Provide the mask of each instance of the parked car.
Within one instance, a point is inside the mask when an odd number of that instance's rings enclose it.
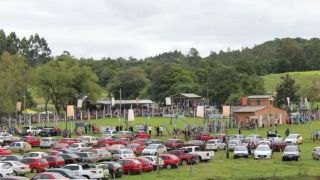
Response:
[[[171,139],[167,141],[164,143],[164,144],[168,150],[177,149],[181,148],[181,147],[185,146],[185,144],[182,140],[176,139]]]
[[[41,130],[42,129],[40,129],[36,127],[30,126],[26,126],[24,127],[23,127],[20,133],[22,135],[28,135],[32,134],[30,135],[35,135],[35,136],[39,134]]]
[[[81,157],[75,154],[70,154],[71,153],[67,154],[62,154],[60,155],[64,160],[66,165],[67,164],[81,163],[82,161]]]
[[[248,149],[246,146],[236,146],[234,150],[234,159],[240,158],[241,157],[248,158],[249,154]]]
[[[20,161],[24,158],[20,155],[7,155],[2,157],[0,159],[2,161]]]
[[[256,146],[263,145],[269,145],[267,146],[272,147],[272,144],[270,140],[259,140],[256,144]]]
[[[136,138],[148,138],[146,139],[150,138],[150,135],[147,133],[143,131],[139,131],[135,133],[134,136]]]
[[[241,141],[237,139],[230,139],[228,142],[228,147],[229,151],[233,151],[236,146],[238,146],[242,145]]]
[[[275,133],[271,133],[267,134],[267,139],[271,141],[272,142],[276,142],[283,141],[283,139],[279,134]]]
[[[45,152],[30,152],[25,154],[24,153],[23,158],[27,158],[31,157],[36,158],[44,158],[48,156],[49,155]]]
[[[107,144],[98,144],[94,146],[93,149],[100,149],[109,150],[111,146]]]
[[[91,145],[91,146],[96,145],[98,144],[98,140],[100,140],[96,137],[92,136],[81,136],[77,138],[77,140],[83,143],[85,143]]]
[[[49,172],[42,172],[44,173],[40,173],[35,175],[30,179],[32,180],[47,179],[51,179],[49,180],[53,179],[66,180],[70,179],[65,177],[59,173]]]
[[[320,160],[320,147],[315,147],[312,152],[312,156],[314,160],[315,159]]]
[[[12,151],[1,148],[0,149],[0,156],[5,156],[13,154],[12,153]]]
[[[125,158],[131,158],[135,157],[135,156],[132,150],[130,149],[124,148],[126,149],[122,149],[116,150],[112,156],[113,159],[116,160],[122,159]]]
[[[18,153],[23,153],[30,152],[32,149],[31,145],[29,143],[23,142],[13,142],[15,143],[11,143],[8,147],[8,149],[15,153],[20,152]]]
[[[251,134],[246,137],[247,140],[256,142],[262,139],[262,136],[261,136],[257,134]]]
[[[271,145],[271,147],[274,153],[275,152],[283,151],[287,145],[284,141],[273,141]]]
[[[30,144],[32,147],[36,147],[40,146],[40,138],[39,138],[35,136],[24,136],[22,139],[26,142]]]
[[[300,160],[300,150],[298,146],[296,145],[287,145],[284,150],[282,158],[282,161],[292,160],[296,160],[296,161]]]
[[[61,167],[65,165],[65,161],[63,157],[59,156],[48,156],[44,158],[48,161],[50,169],[52,167]]]
[[[141,155],[143,150],[147,147],[145,145],[141,145],[137,143],[130,143],[132,144],[128,144],[126,148],[132,149],[135,155]]]
[[[85,143],[74,143],[70,145],[69,148],[71,151],[76,152],[87,151],[91,149],[92,147]]]
[[[8,163],[0,162],[0,176],[3,177],[13,174],[13,169]]]
[[[104,177],[103,174],[103,169],[99,168],[90,168],[89,165],[85,164],[84,165],[78,164],[70,164],[63,167],[65,169],[69,169],[77,173],[78,173],[78,175],[88,179],[100,179]]]
[[[55,128],[43,128],[39,133],[40,136],[43,137],[48,137],[55,136],[59,135]]]
[[[30,166],[28,167],[30,168],[32,173],[35,173],[44,172],[47,167],[49,167],[49,164],[47,160],[46,159],[38,158],[24,158],[21,162]]]
[[[138,139],[133,139],[132,142],[131,140],[129,144],[134,144],[134,143],[146,146],[149,140],[150,139],[142,138],[136,138]]]
[[[113,144],[113,146],[112,144],[108,150],[111,154],[114,154],[117,150],[125,148],[125,145],[121,144]]]
[[[19,137],[12,136],[9,138],[4,138],[2,142],[2,145],[5,146],[10,144],[14,142],[18,142],[23,140]]]
[[[196,146],[200,147],[201,150],[205,150],[206,145],[204,141],[200,140],[192,140],[187,142],[186,141],[185,146]]]
[[[148,172],[153,170],[153,166],[151,161],[145,158],[141,157],[135,157],[137,158],[133,158],[139,161],[142,165],[142,171],[144,172]]]
[[[69,148],[70,145],[65,143],[56,143],[53,147],[53,149],[58,150],[65,149]]]
[[[28,173],[30,173],[30,169],[28,165],[25,164],[18,161],[3,161],[1,162],[9,164],[12,168],[13,170],[13,174],[17,176],[20,175],[24,175]]]
[[[98,161],[99,160],[98,155],[92,152],[80,152],[76,154],[81,157],[83,163],[94,163]]]
[[[51,169],[47,169],[46,172],[51,172],[58,173],[67,178],[72,179],[82,179],[84,178],[77,175],[79,174],[69,169],[59,168],[53,168]]]
[[[105,164],[108,165],[109,173],[111,178],[120,177],[122,177],[123,173],[123,170],[122,165],[116,162],[101,162],[101,164]]]
[[[231,140],[232,139],[240,140],[240,141],[246,138],[242,135],[240,134],[231,134],[233,135],[229,135],[229,139]]]
[[[209,140],[215,138],[208,133],[204,132],[199,132],[201,133],[194,133],[192,137],[193,140],[200,140],[206,142]]]
[[[181,163],[179,158],[177,156],[170,154],[160,154],[159,156],[164,162],[164,167],[169,169],[174,168],[178,168],[179,164]]]
[[[48,137],[46,138],[42,138],[40,142],[40,148],[53,148],[57,142],[56,138],[52,137]]]
[[[61,151],[53,150],[49,150],[45,152],[49,155],[47,156],[57,156],[63,154]]]
[[[134,159],[119,159],[117,162],[122,165],[123,169],[123,172],[126,174],[132,175],[136,174],[140,174],[143,170],[143,166],[142,165],[138,160]]]
[[[167,148],[162,144],[152,144],[148,145],[142,152],[142,155],[155,155],[163,153],[166,153],[167,152]]]
[[[285,140],[286,143],[289,144],[302,144],[303,140],[303,137],[299,134],[291,134],[287,136]]]
[[[223,141],[222,139],[210,139],[212,140],[208,140],[205,147],[205,150],[212,150],[210,151],[217,150],[221,150],[225,149],[226,145]]]
[[[125,138],[131,140],[134,138],[134,134],[130,131],[121,131],[117,132],[114,136],[114,137],[121,138]]]
[[[147,159],[152,163],[154,171],[155,170],[156,170],[158,166],[157,161],[157,156],[140,156]],[[159,167],[161,170],[164,166],[164,162],[160,157],[159,159]]]
[[[70,145],[74,143],[75,143],[79,142],[75,139],[69,138],[61,138],[59,141],[59,143],[64,143]]]
[[[272,157],[272,151],[269,145],[261,145],[257,146],[257,147],[254,152],[254,159],[271,159]]]
[[[102,133],[102,137],[110,137],[110,138],[116,134],[116,131],[114,130],[107,130]]]
[[[91,150],[92,152],[98,155],[98,161],[108,161],[112,159],[112,155],[108,150],[102,149],[95,149]]]
[[[103,178],[101,179],[106,179],[104,180],[108,179],[109,175],[109,169],[107,164],[89,164],[90,169],[91,168],[102,169],[103,171]]]
[[[30,178],[19,176],[15,176],[9,175],[11,176],[2,177],[1,180],[30,180]]]
[[[164,142],[162,140],[158,139],[148,139],[146,143],[147,146],[151,144],[164,144]]]
[[[198,158],[197,162],[208,161],[214,158],[214,151],[203,151],[199,148],[201,147],[195,146],[185,146],[187,147],[183,147],[180,149],[186,153],[192,154],[197,156]]]
[[[180,150],[173,150],[168,153],[176,156],[179,158],[182,165],[193,164],[197,163],[198,161],[199,160],[197,155],[186,153],[184,151]]]

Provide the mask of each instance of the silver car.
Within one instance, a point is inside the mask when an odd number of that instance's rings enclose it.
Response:
[[[312,155],[313,159],[320,160],[320,147],[315,147],[312,152]]]
[[[42,138],[40,142],[40,148],[53,148],[57,142],[56,138],[52,137],[47,137],[49,138]]]
[[[18,161],[3,161],[3,163],[7,163],[8,164],[12,167],[13,171],[13,174],[18,176],[19,175],[24,175],[28,173],[30,173],[31,169],[30,171],[29,165],[27,165]]]

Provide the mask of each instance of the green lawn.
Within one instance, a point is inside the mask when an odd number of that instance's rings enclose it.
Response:
[[[302,152],[302,159],[298,162],[281,162],[281,152],[275,152],[272,160],[255,160],[251,157],[248,159],[240,159],[234,160],[231,152],[230,159],[226,159],[226,155],[224,151],[216,152],[215,159],[207,163],[202,163],[192,167],[190,166],[179,167],[178,169],[167,170],[167,169],[158,172],[144,173],[142,175],[130,176],[125,175],[122,179],[255,179],[259,178],[266,179],[266,178],[273,179],[318,179],[315,177],[320,176],[320,162],[312,159],[311,154],[312,149],[316,146],[320,146],[320,142],[312,142],[310,139],[311,131],[315,129],[320,129],[320,121],[315,121],[310,124],[293,125],[284,125],[276,128],[279,133],[283,136],[286,128],[290,128],[290,132],[299,133],[304,137],[304,143],[300,145]],[[132,122],[132,125],[149,123],[153,126],[163,124],[167,124],[168,129],[171,131],[174,127],[170,125],[170,118],[162,118],[158,117],[149,119],[145,118],[136,118],[136,121]],[[177,119],[177,127],[182,128],[185,123],[195,124],[201,126],[203,122],[203,119],[198,119],[189,118],[185,119]],[[95,120],[91,120],[90,123],[95,123],[99,126],[116,125],[119,121],[116,119],[106,118],[108,119]],[[270,128],[259,128],[257,132],[261,135],[265,136],[267,131]],[[246,135],[256,133],[257,130],[243,130],[242,134]],[[160,138],[164,140],[173,137],[166,132],[164,136]],[[63,121],[57,125],[62,128],[65,128],[65,123]],[[237,133],[237,129],[231,129],[228,133]],[[155,131],[153,131],[153,138],[159,138],[155,137]],[[41,149],[35,148],[36,151]],[[124,125],[123,121],[120,122]]]

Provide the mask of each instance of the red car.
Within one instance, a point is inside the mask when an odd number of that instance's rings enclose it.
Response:
[[[196,140],[200,140],[206,142],[211,139],[213,139],[215,138],[208,133],[200,132],[202,133],[200,133],[197,135],[192,136],[195,137],[192,139]]]
[[[130,145],[132,143],[136,143],[142,145],[147,145],[148,139],[142,138],[137,138],[139,139],[135,139],[131,141],[130,140]]]
[[[55,150],[48,150],[47,152],[48,156],[56,156],[60,154],[62,154],[62,152]]]
[[[179,158],[177,156],[170,154],[160,154],[159,156],[164,162],[163,168],[164,167],[165,167],[169,169],[174,168],[178,168],[179,164],[181,163]]]
[[[44,172],[47,167],[49,167],[49,164],[47,160],[46,159],[36,158],[24,158],[24,159],[20,161],[23,163],[29,165],[30,168],[32,173]]]
[[[29,143],[32,147],[39,146],[40,146],[40,138],[33,136],[25,136],[24,139],[25,142]]]
[[[79,142],[75,139],[69,138],[64,138],[60,139],[59,143],[64,143],[70,145],[74,143],[75,143]]]
[[[113,138],[107,137],[103,137],[105,138],[100,138],[97,143],[97,145],[102,144],[106,144],[110,146],[114,144],[117,144],[117,141]]]
[[[185,146],[185,144],[182,140],[176,139],[171,139],[164,143],[164,145],[165,145],[167,149],[178,149],[184,146]]]
[[[135,137],[138,138],[150,138],[150,135],[147,133],[142,131],[138,131],[137,133],[136,131]]]
[[[69,178],[67,178],[62,175],[58,173],[48,172],[43,172],[45,173],[41,173],[37,174],[31,178],[31,180],[46,179],[51,179],[49,180],[54,179],[65,180],[69,180]]]
[[[273,142],[271,145],[272,150],[275,151],[282,151],[280,152],[284,151],[284,150],[287,145],[284,141],[280,142]]]
[[[186,141],[185,146],[199,146],[201,150],[205,150],[205,147],[206,145],[203,141],[199,140],[192,140],[187,142]]]
[[[137,143],[130,143],[132,144],[128,144],[127,147],[127,148],[132,149],[136,156],[137,155],[141,155],[143,150],[144,150],[146,146],[145,145],[141,145]]]
[[[169,152],[171,154],[176,156],[180,159],[181,163],[182,164],[184,165],[197,163],[198,159],[198,157],[196,155],[185,153],[181,150],[173,150]]]
[[[1,148],[0,149],[0,156],[12,155],[11,154],[13,153],[9,150],[5,150]]]
[[[139,163],[141,162],[135,159],[121,159],[117,161],[119,162],[118,163],[122,165],[123,169],[123,172],[127,174],[133,175],[134,174],[139,174],[143,171],[143,167],[141,163]]]
[[[60,156],[48,156],[44,158],[48,161],[49,164],[49,167],[60,167],[64,165],[65,165],[65,163],[64,159]]]
[[[106,144],[98,144],[94,146],[93,149],[103,149],[108,150],[110,147],[110,145]]]
[[[132,158],[138,160],[142,165],[143,172],[148,172],[153,170],[153,166],[151,161],[147,159],[140,157],[135,157],[137,158]]]

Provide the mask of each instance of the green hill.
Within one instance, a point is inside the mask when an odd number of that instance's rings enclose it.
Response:
[[[320,71],[306,71],[302,72],[293,72],[276,74],[272,74],[264,76],[261,77],[264,79],[264,85],[266,92],[275,92],[276,87],[279,82],[280,82],[281,78],[281,76],[284,76],[285,74],[289,74],[296,82],[300,87],[311,84],[313,79],[318,78],[320,78]]]

